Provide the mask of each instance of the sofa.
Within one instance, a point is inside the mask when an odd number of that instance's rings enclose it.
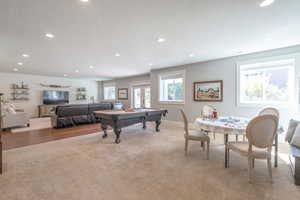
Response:
[[[14,128],[15,127],[30,126],[30,115],[23,110],[17,109],[16,108],[13,104],[5,103],[1,103],[1,112],[0,112],[2,117],[1,124],[1,128],[4,129]]]
[[[51,115],[51,123],[53,128],[60,128],[69,127],[77,125],[86,124],[99,123],[100,121],[95,116],[93,112],[95,111],[104,110],[122,109],[123,105],[119,103],[115,103],[105,102],[104,103],[86,104],[73,104],[57,106],[55,110],[55,114]]]
[[[290,144],[290,148],[291,154],[289,157],[290,163],[290,168],[292,169],[292,173],[294,177],[294,180],[295,184],[299,186],[300,184],[300,120],[297,120],[291,119],[289,123],[289,126],[286,134],[285,141],[289,143]]]

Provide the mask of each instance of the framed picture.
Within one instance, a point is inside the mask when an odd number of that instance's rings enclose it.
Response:
[[[128,100],[128,88],[119,88],[118,91],[118,99],[121,100]]]
[[[223,101],[223,82],[222,80],[219,80],[215,81],[208,81],[198,82],[194,82],[194,86],[193,90],[194,96],[194,101],[204,101],[215,102],[219,102]]]

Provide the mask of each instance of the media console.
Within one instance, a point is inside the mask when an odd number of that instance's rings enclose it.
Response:
[[[56,107],[58,106],[57,104],[49,105],[43,104],[45,105],[39,105],[38,108],[38,113],[39,117],[48,117],[55,112]]]

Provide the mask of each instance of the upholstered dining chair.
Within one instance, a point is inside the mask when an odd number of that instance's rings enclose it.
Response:
[[[267,107],[263,109],[259,112],[259,115],[268,115],[266,114],[275,115],[279,120],[280,115],[278,110],[275,108],[271,107]]]
[[[182,115],[184,123],[184,128],[185,146],[185,155],[187,155],[188,151],[188,144],[189,140],[196,141],[200,141],[203,148],[204,151],[205,149],[205,145],[207,145],[206,152],[206,158],[209,159],[209,150],[210,138],[206,134],[199,130],[189,130],[187,117],[182,109],[180,109],[180,111]]]
[[[212,116],[213,112],[215,109],[215,107],[211,105],[204,105],[202,108],[201,113],[201,117],[204,118],[208,118]],[[210,131],[205,130],[203,130],[208,136],[209,132]],[[215,134],[213,131],[213,137],[215,140]]]
[[[278,123],[280,118],[280,114],[279,112],[276,108],[272,107],[265,107],[267,108],[263,108],[258,114],[259,115],[265,115],[270,114],[276,116],[278,119]],[[277,167],[278,159],[278,132],[276,132],[275,141],[273,145],[274,147],[275,155],[274,160],[275,158],[275,167]]]
[[[270,180],[272,182],[271,154],[273,142],[275,137],[278,125],[278,118],[273,115],[260,115],[251,120],[248,125],[246,129],[246,136],[249,142],[228,142],[226,147],[227,155],[227,163],[229,163],[229,154],[230,150],[238,153],[242,156],[248,157],[248,164],[249,182],[251,183],[253,178],[253,174],[254,162],[255,159],[263,159],[267,160],[267,164]]]

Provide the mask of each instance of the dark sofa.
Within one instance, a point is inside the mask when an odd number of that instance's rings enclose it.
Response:
[[[57,128],[61,128],[73,126],[77,125],[86,124],[98,123],[99,121],[94,115],[94,111],[104,110],[121,109],[122,105],[119,103],[113,104],[115,103],[97,103],[95,104],[73,104],[57,106],[55,112],[55,114],[51,116],[51,119],[52,127]]]

